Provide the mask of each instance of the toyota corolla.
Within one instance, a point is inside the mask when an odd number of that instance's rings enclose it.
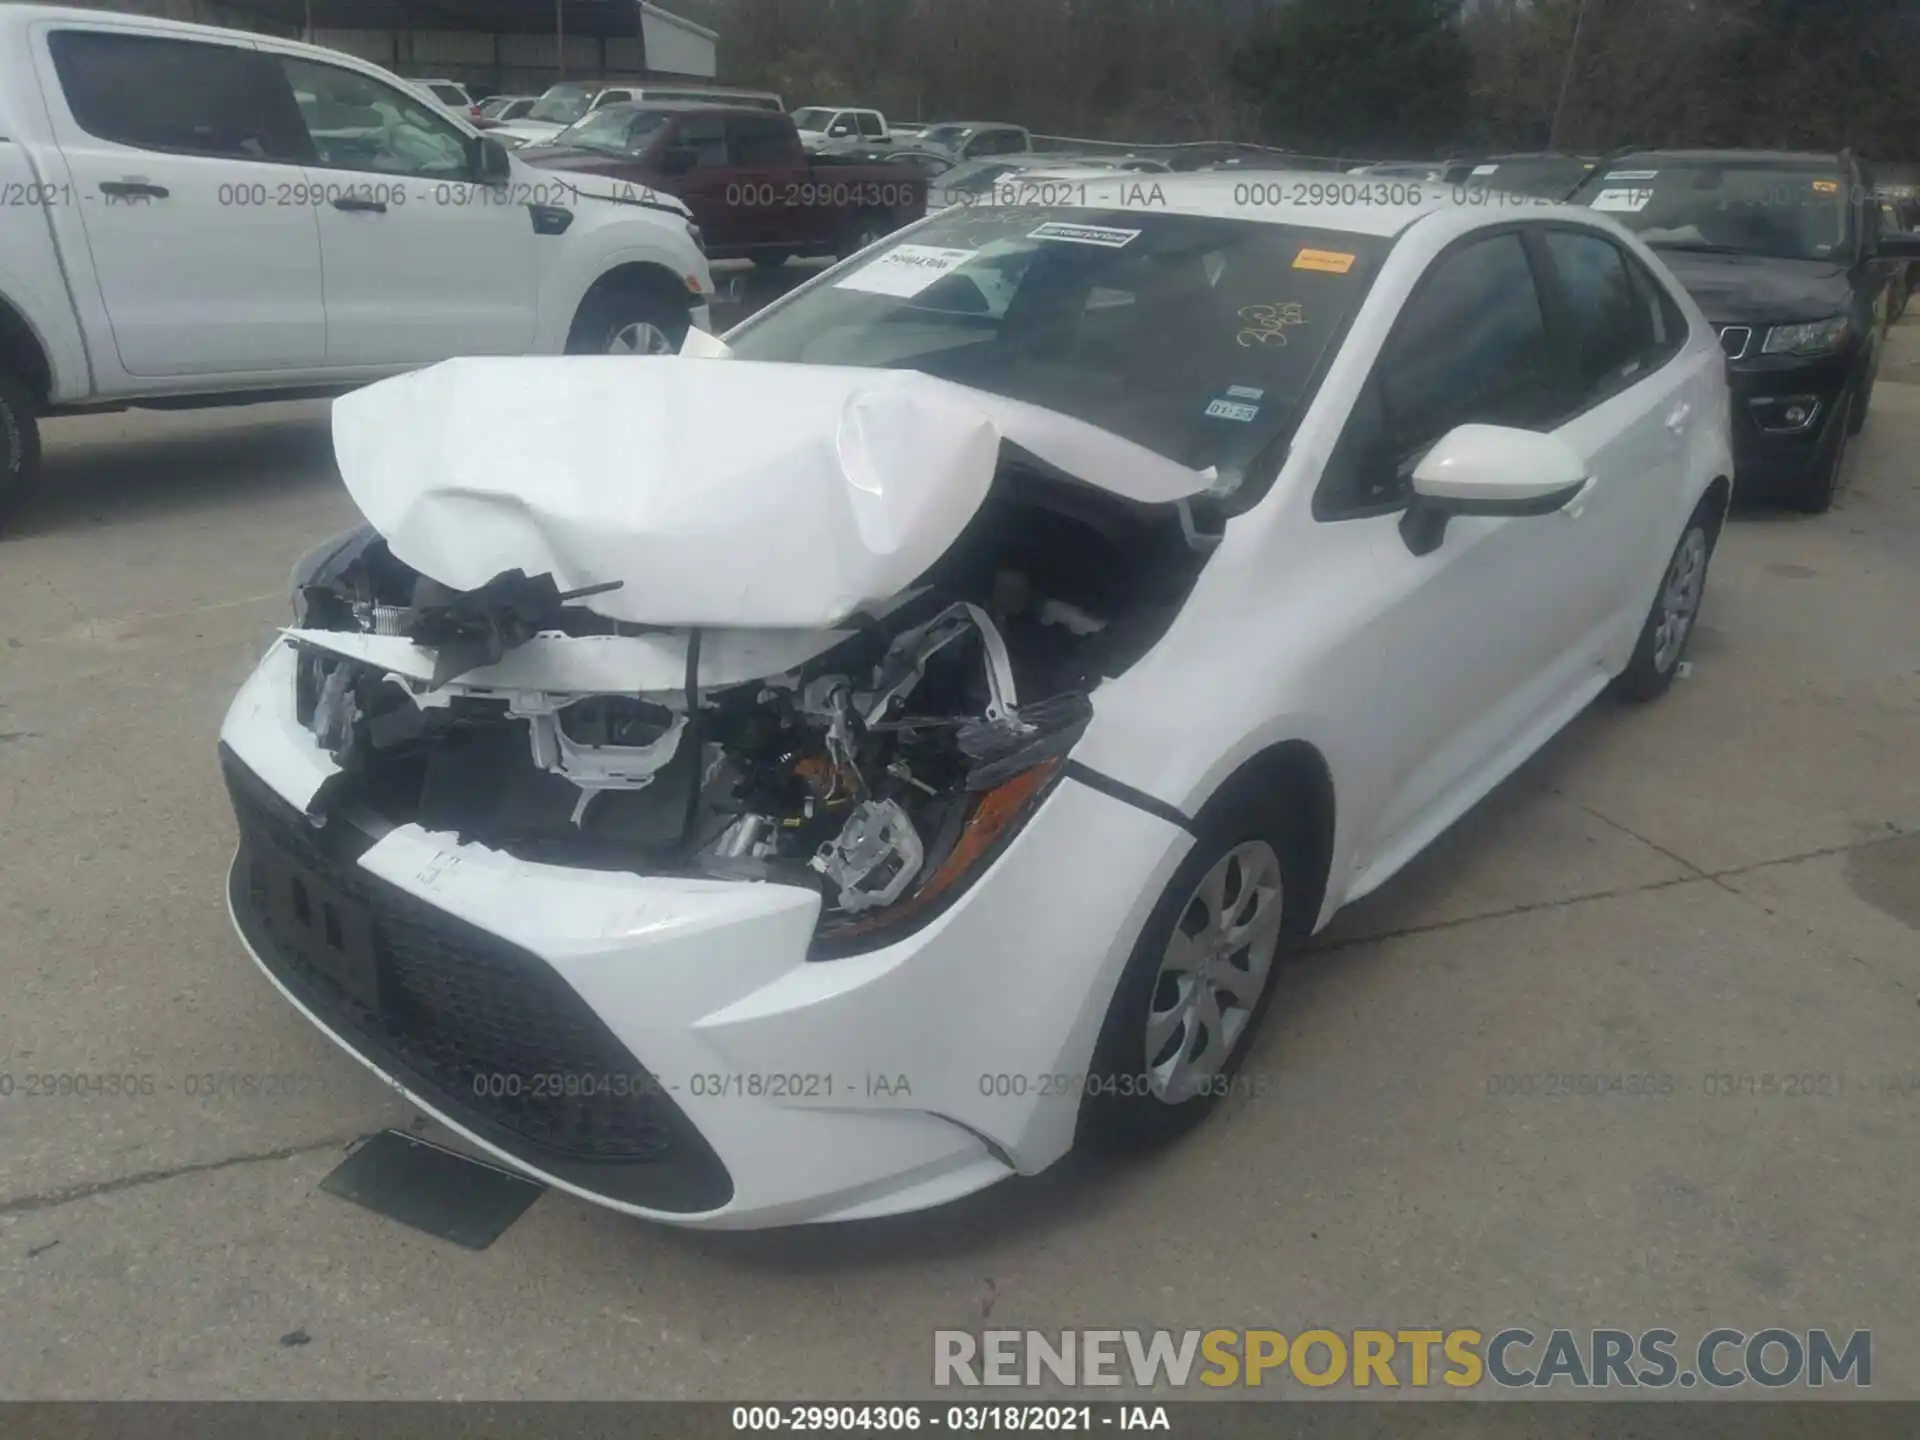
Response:
[[[262,971],[314,1025],[455,1132],[552,1185],[641,1217],[718,1228],[851,1219],[926,1207],[1052,1164],[1076,1144],[1137,1149],[1185,1133],[1230,1093],[1289,949],[1389,878],[1609,686],[1639,700],[1665,691],[1685,654],[1731,489],[1726,377],[1719,342],[1694,304],[1631,233],[1588,209],[1458,207],[1301,178],[1269,205],[1225,175],[1077,181],[1045,207],[988,205],[934,216],[829,270],[719,341],[696,332],[680,356],[462,359],[369,387],[336,404],[335,453],[365,525],[314,550],[294,575],[294,616],[230,708],[221,749],[241,836],[228,887],[235,927]]]

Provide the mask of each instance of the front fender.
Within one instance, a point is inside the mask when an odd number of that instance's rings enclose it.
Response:
[[[568,248],[563,261],[547,270],[541,281],[535,342],[536,353],[561,354],[584,296],[604,277],[623,266],[644,265],[657,268],[677,281],[690,306],[709,305],[715,297],[710,266],[687,236],[684,245],[673,245],[665,234],[634,233],[640,226],[617,219],[592,230]],[[646,222],[646,232],[661,230],[659,224]]]

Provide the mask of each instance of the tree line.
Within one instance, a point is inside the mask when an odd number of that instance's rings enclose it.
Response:
[[[1414,157],[1548,147],[1596,152],[1633,144],[1856,150],[1886,160],[1920,157],[1920,0],[683,0],[671,6],[720,29],[723,73],[733,81],[776,88],[792,103],[868,103],[898,117],[1009,119],[1045,133],[1137,141],[1236,138],[1314,154]]]

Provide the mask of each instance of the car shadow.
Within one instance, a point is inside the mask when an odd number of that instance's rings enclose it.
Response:
[[[308,493],[338,485],[325,401],[273,406],[273,415],[243,416],[240,411],[167,412],[57,418],[43,423],[43,471],[38,489],[0,536],[0,545],[85,527],[138,522],[158,516],[218,511],[243,494],[249,499]]]

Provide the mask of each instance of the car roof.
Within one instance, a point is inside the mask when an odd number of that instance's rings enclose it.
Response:
[[[644,99],[620,102],[600,107],[590,113],[597,114],[612,112],[713,113],[764,118],[775,113],[760,107],[718,100]]]
[[[1009,122],[962,120],[932,121],[924,128],[929,129],[958,129],[969,130],[994,129],[1025,130],[1022,126]]]
[[[1614,153],[1604,157],[1604,163],[1615,166],[1624,162],[1656,159],[1683,163],[1822,165],[1832,167],[1844,164],[1843,157],[1837,152],[1806,152],[1730,149],[1641,149]]]
[[[1365,183],[1322,172],[1262,170],[1257,181],[1229,172],[1168,172],[1145,176],[1125,171],[1102,171],[1085,182],[1085,208],[1125,210],[1244,220],[1389,239],[1429,214],[1466,208],[1484,216],[1591,219],[1591,211],[1524,201],[1484,203],[1479,195],[1466,207],[1451,199],[1452,187],[1438,185],[1403,187],[1401,203],[1290,203],[1297,187],[1319,187],[1336,192]]]

